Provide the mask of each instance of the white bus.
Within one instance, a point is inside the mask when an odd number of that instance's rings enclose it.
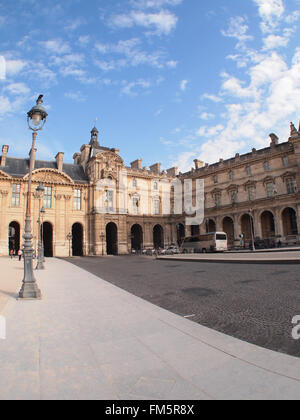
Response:
[[[227,234],[223,232],[214,232],[212,233],[208,233],[203,235],[199,235],[185,238],[183,243],[181,247],[182,252],[185,253],[193,252],[196,253],[219,252],[223,252],[228,251],[228,241]]]

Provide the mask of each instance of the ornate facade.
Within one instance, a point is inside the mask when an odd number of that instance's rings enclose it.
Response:
[[[135,249],[162,247],[177,243],[185,235],[217,231],[227,231],[231,246],[240,246],[242,234],[245,245],[252,240],[291,244],[300,242],[300,195],[297,188],[300,183],[300,131],[291,123],[291,135],[287,142],[281,143],[275,134],[270,135],[270,147],[243,155],[238,154],[233,158],[209,165],[195,159],[195,168],[184,174],[177,174],[177,167],[162,172],[159,162],[148,169],[142,166],[142,160],[138,159],[127,168],[117,149],[111,149],[100,146],[96,127],[92,130],[90,143],[83,145],[79,153],[74,154],[74,164],[64,164],[64,153],[58,153],[54,162],[36,160],[33,174],[32,223],[35,248],[38,240],[38,222],[41,205],[45,208],[42,223],[45,252],[47,256],[126,254]],[[0,167],[0,255],[7,255],[10,250],[17,251],[22,245],[22,235],[24,227],[29,160],[8,157],[9,145],[2,148]],[[196,179],[205,180],[205,217],[201,226],[185,226],[185,214],[174,214],[174,185],[191,178],[195,189]],[[40,181],[46,189],[41,200],[35,191]],[[169,209],[164,207],[167,200],[170,204]]]

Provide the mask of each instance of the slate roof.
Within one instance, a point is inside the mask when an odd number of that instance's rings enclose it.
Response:
[[[7,157],[5,166],[0,168],[2,171],[13,177],[24,177],[29,171],[29,159],[23,159]],[[63,164],[63,172],[69,176],[75,183],[82,183],[86,184],[90,182],[84,171],[81,165]],[[56,161],[47,161],[35,160],[35,169],[57,169]]]

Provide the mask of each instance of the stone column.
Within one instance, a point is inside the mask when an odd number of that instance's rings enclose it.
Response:
[[[276,236],[280,236],[282,237],[284,236],[282,220],[281,214],[281,210],[280,208],[276,208],[275,211],[275,232]]]

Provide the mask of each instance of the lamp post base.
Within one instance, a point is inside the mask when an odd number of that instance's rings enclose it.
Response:
[[[26,283],[21,289],[19,293],[18,299],[21,300],[41,300],[42,298],[41,291],[40,291],[35,283],[29,284],[31,283]]]

